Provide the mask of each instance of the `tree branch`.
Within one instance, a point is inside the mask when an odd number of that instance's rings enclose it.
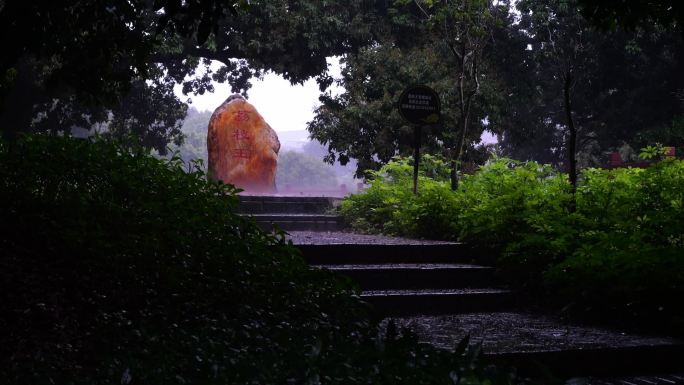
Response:
[[[414,3],[425,16],[428,20],[431,17],[419,3],[418,0],[414,0]]]

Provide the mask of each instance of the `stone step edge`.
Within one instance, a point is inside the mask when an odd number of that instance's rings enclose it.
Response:
[[[423,297],[435,297],[458,296],[466,296],[486,294],[496,294],[509,295],[513,293],[511,290],[494,288],[461,288],[457,289],[401,289],[379,290],[372,290],[362,291],[360,297],[363,298],[401,297],[408,297],[412,298]]]
[[[327,203],[333,205],[342,201],[343,198],[319,196],[305,196],[283,195],[264,196],[246,195],[239,195],[238,199],[241,202],[257,202],[280,203]]]
[[[441,244],[394,244],[372,243],[366,244],[332,243],[330,244],[299,244],[295,245],[300,251],[306,262],[312,265],[374,264],[387,263],[473,263],[483,265],[492,265],[495,261],[495,257],[479,254],[463,243]]]
[[[437,271],[490,271],[495,269],[491,266],[487,266],[474,264],[446,263],[396,263],[388,262],[380,264],[350,264],[312,265],[310,267],[321,268],[337,272],[362,271],[414,271],[426,272]]]
[[[515,367],[521,374],[530,375],[541,375],[544,371],[548,371],[554,375],[566,378],[584,376],[601,377],[614,376],[645,375],[679,371],[683,369],[682,357],[684,357],[684,344],[665,344],[661,345],[641,345],[625,347],[614,347],[556,350],[551,351],[541,350],[525,352],[485,353],[481,357],[486,362],[504,366]]]
[[[255,214],[245,213],[241,213],[240,215],[253,218],[256,220],[272,220],[270,219],[285,220],[296,219],[298,220],[303,218],[320,219],[340,220],[343,218],[335,214],[311,213],[261,213]]]
[[[267,232],[271,232],[275,229],[281,230],[285,232],[292,231],[298,231],[305,230],[311,232],[327,232],[339,230],[341,226],[338,222],[332,221],[256,221],[256,224],[263,230]]]
[[[361,292],[360,299],[370,305],[376,315],[383,317],[422,315],[436,315],[466,313],[491,312],[505,311],[513,306],[513,296],[511,291],[491,289],[463,289],[426,289],[369,291]]]

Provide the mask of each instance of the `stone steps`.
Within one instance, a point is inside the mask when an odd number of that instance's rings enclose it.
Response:
[[[260,227],[266,231],[270,231],[274,228],[278,228],[282,230],[289,231],[305,230],[312,231],[336,231],[340,230],[342,226],[342,222],[340,217],[335,215],[319,214],[277,214],[269,213],[267,214],[254,214],[250,215],[257,223]]]
[[[595,378],[590,377],[579,379],[586,381],[584,384],[589,385],[674,385],[680,385],[684,384],[684,372],[679,372],[675,374],[672,373],[656,375],[631,377],[607,378],[603,377]]]
[[[494,311],[437,315],[394,316],[390,318],[399,328],[408,327],[415,332],[420,340],[442,349],[452,350],[461,339],[468,335],[472,343],[482,343],[483,359],[497,364],[513,366],[524,373],[538,374],[541,368],[546,368],[558,377],[593,376],[598,377],[652,375],[660,373],[675,373],[682,368],[684,353],[684,342],[666,337],[633,335],[597,327],[573,325],[544,315],[523,312],[513,307],[510,312]]]
[[[240,206],[270,231],[272,223],[287,223],[291,238],[309,264],[346,275],[359,284],[362,299],[373,306],[378,316],[414,330],[420,340],[444,349],[453,349],[465,335],[470,335],[473,343],[482,342],[483,359],[493,363],[516,366],[523,374],[540,375],[540,367],[549,370],[557,377],[596,376],[598,383],[647,384],[654,378],[662,378],[655,384],[668,383],[667,376],[657,376],[663,373],[680,373],[684,367],[684,342],[667,338],[648,338],[612,331],[572,325],[543,316],[525,313],[517,306],[514,293],[496,286],[493,277],[492,258],[458,243],[420,241],[328,231],[337,227],[320,224],[338,220],[324,216],[336,203],[329,199],[326,207],[325,199],[309,204],[311,198],[289,197],[243,197]],[[599,378],[622,378],[614,381]]]
[[[618,373],[622,376],[640,376],[641,378],[630,378],[599,381],[587,381],[586,383],[616,384],[625,385],[658,384],[684,384],[682,380],[665,379],[667,375],[658,375],[662,373],[672,373],[683,369],[684,345],[668,344],[654,346],[614,347],[579,349],[571,349],[556,351],[545,351],[491,354],[484,354],[483,359],[496,364],[514,367],[522,373],[538,373],[541,366],[547,369],[555,376],[560,378],[587,377],[603,377],[614,376]]]
[[[374,264],[336,265],[320,266],[347,276],[359,284],[362,290],[403,289],[452,289],[487,286],[493,285],[494,269],[490,267],[466,264],[444,264],[399,263],[395,264]]]
[[[380,243],[371,244],[363,243],[339,243],[298,245],[306,261],[313,266],[334,271],[347,276],[357,283],[362,290],[361,298],[373,306],[378,316],[383,317],[425,314],[446,314],[500,310],[510,308],[513,299],[510,291],[494,287],[494,269],[488,266],[470,263],[478,259],[464,244],[441,242],[421,242],[407,243],[398,244]]]
[[[342,220],[339,216],[327,213],[333,211],[335,206],[339,204],[340,199],[323,197],[300,197],[278,196],[254,196],[242,195],[240,199],[238,210],[239,214],[251,216],[264,231],[271,231],[275,228],[286,231],[298,231],[302,230],[315,231],[339,231],[342,227]]]
[[[542,367],[561,379],[579,376],[636,376],[676,373],[681,369],[684,345],[681,341],[664,338],[647,338],[611,331],[571,325],[545,317],[521,313],[513,292],[496,287],[492,274],[494,269],[483,264],[490,259],[461,244],[453,243],[395,240],[382,237],[376,242],[372,237],[349,234],[303,233],[293,233],[293,240],[309,263],[346,275],[360,285],[362,299],[372,305],[379,316],[415,330],[421,341],[430,343],[439,348],[452,349],[466,334],[470,334],[472,343],[483,342],[483,359],[493,363],[515,366],[524,374],[539,375]],[[623,384],[641,384],[647,382],[631,382],[626,378],[624,382],[607,382]],[[344,243],[346,239],[352,239],[357,243]]]
[[[413,263],[476,263],[487,262],[488,258],[482,255],[476,255],[466,244],[452,243],[425,243],[403,244],[365,244],[333,243],[331,244],[299,244],[298,247],[307,263],[314,265],[345,265]]]
[[[323,214],[328,212],[338,206],[341,199],[337,198],[323,197],[274,196],[262,196],[240,195],[239,198],[240,203],[237,211],[241,213],[258,214],[266,214],[270,213],[277,214],[287,214],[285,213],[298,214],[306,213],[313,214]]]
[[[364,290],[361,295],[362,299],[372,305],[378,314],[385,317],[416,315],[431,315],[465,313],[495,311],[505,310],[511,307],[512,296],[510,291],[492,288],[471,288],[467,289],[447,289],[397,290]]]

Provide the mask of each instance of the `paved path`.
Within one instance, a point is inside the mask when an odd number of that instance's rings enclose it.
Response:
[[[422,316],[393,318],[398,327],[409,327],[424,341],[445,349],[454,349],[454,343],[469,334],[473,342],[482,342],[484,353],[504,353],[537,351],[558,351],[572,349],[581,349],[669,345],[677,343],[674,339],[657,336],[638,336],[615,330],[569,324],[550,316],[521,312],[496,312],[492,313],[473,313],[433,316]]]
[[[505,306],[505,301],[499,301],[485,307],[486,312],[478,311],[478,301],[486,302],[488,297],[480,297],[473,303],[451,300],[441,305],[433,299],[443,295],[476,295],[483,291],[493,294],[506,292],[493,288],[411,289],[407,287],[377,290],[377,286],[396,286],[400,280],[393,271],[413,272],[449,269],[474,272],[484,267],[476,264],[447,263],[430,261],[430,257],[424,255],[409,260],[393,262],[391,256],[366,262],[367,256],[349,263],[340,258],[328,261],[322,257],[317,259],[315,264],[350,276],[362,285],[363,297],[387,314],[384,325],[391,320],[401,328],[408,327],[418,336],[419,340],[444,349],[453,349],[460,340],[469,335],[472,343],[482,343],[484,356],[496,362],[514,365],[522,370],[534,372],[540,362],[558,375],[570,377],[578,375],[593,376],[578,379],[578,384],[663,385],[682,383],[672,370],[679,372],[676,362],[679,356],[684,366],[684,342],[669,337],[635,335],[617,330],[569,324],[551,316],[537,314]],[[343,247],[348,251],[368,250],[395,250],[391,254],[397,254],[397,250],[426,250],[441,246],[458,253],[457,243],[358,234],[342,231],[332,232],[292,231],[290,237],[295,245],[300,245],[307,255],[318,250],[329,256],[334,247]],[[437,313],[441,311],[449,314],[391,315],[406,311],[401,304],[410,308]],[[360,273],[374,270],[383,271],[369,279]],[[426,307],[420,306],[426,301],[427,295],[432,295],[431,304]],[[631,377],[605,378],[617,374],[633,375]],[[438,281],[436,275],[430,281],[434,288]],[[410,297],[417,294],[422,296],[412,301]],[[323,248],[309,250],[310,246]]]
[[[379,235],[373,235],[359,234],[348,231],[320,232],[311,231],[289,231],[289,237],[293,243],[299,245],[323,245],[346,244],[392,245],[445,245],[456,244],[451,242],[412,239]]]
[[[242,197],[241,202],[244,215],[251,215],[267,230],[276,225],[289,232],[289,237],[299,248],[305,260],[314,267],[328,269],[348,276],[360,286],[362,299],[371,304],[378,315],[402,327],[410,327],[422,341],[444,349],[452,349],[465,336],[469,334],[473,343],[481,342],[485,359],[498,363],[515,366],[524,372],[539,373],[539,363],[559,376],[632,376],[682,372],[684,368],[684,342],[665,337],[635,335],[607,329],[566,324],[552,317],[526,312],[514,300],[515,294],[497,285],[492,264],[495,259],[459,243],[358,234],[342,230],[342,218],[334,219],[334,208],[340,201],[322,198],[272,197]],[[655,381],[651,376],[637,379],[633,377],[605,381],[598,379],[583,383],[626,384],[670,384],[674,376]]]

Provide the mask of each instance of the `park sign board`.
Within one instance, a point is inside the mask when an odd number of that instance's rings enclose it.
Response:
[[[440,121],[440,101],[439,96],[435,91],[428,87],[423,85],[410,86],[401,94],[398,105],[399,111],[403,118],[414,125],[414,157],[413,190],[414,194],[418,194],[418,174],[420,158],[420,151],[421,133],[422,127],[435,124]]]
[[[428,87],[423,85],[417,85],[407,88],[401,95],[399,101],[399,111],[403,118],[409,122],[416,125],[428,125],[438,123],[440,119],[440,101],[439,96],[435,91]]]

